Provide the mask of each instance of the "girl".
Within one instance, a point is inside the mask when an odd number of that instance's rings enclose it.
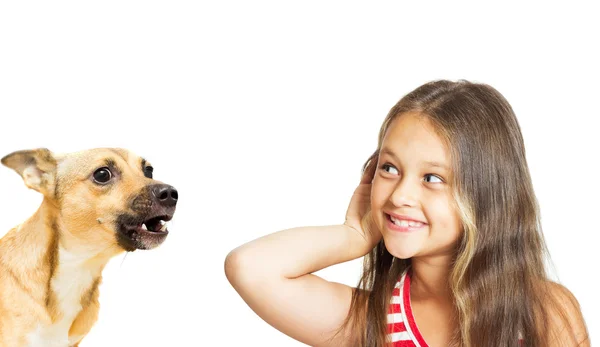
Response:
[[[538,208],[530,177],[520,128],[511,107],[501,94],[490,86],[468,82],[435,81],[421,86],[401,99],[390,111],[380,130],[378,148],[364,164],[362,179],[350,202],[343,225],[296,228],[275,233],[250,242],[232,251],[225,260],[225,271],[230,282],[245,301],[261,318],[290,337],[313,346],[539,346],[590,346],[587,330],[577,301],[567,289],[549,280],[544,267],[545,246],[541,231]],[[366,255],[363,274],[356,289],[330,282],[311,274],[321,269]]]

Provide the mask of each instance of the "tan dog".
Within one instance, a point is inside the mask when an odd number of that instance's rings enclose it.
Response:
[[[123,149],[96,149],[63,155],[55,155],[46,148],[15,152],[4,157],[0,162],[19,173],[27,186],[43,194],[44,198],[39,210],[26,221],[8,232],[0,241],[0,347],[39,346],[77,346],[97,319],[99,307],[98,298],[98,287],[101,281],[101,273],[110,258],[122,252],[155,248],[164,241],[168,233],[165,223],[173,217],[178,196],[175,188],[152,179],[152,168],[148,162]]]

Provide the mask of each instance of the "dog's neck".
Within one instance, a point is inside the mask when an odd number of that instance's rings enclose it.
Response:
[[[99,276],[109,259],[124,251],[116,246],[108,248],[100,248],[94,245],[87,245],[76,238],[73,232],[67,229],[62,221],[58,206],[51,200],[44,198],[43,202],[34,215],[17,227],[11,241],[12,247],[17,247],[26,251],[24,255],[25,259],[3,259],[4,263],[11,264],[17,273],[25,274],[39,271],[41,264],[48,264],[50,268],[50,276],[52,276],[57,268],[64,267],[75,267],[88,269],[95,276]]]
[[[0,259],[8,268],[10,273],[21,283],[26,283],[30,297],[46,312],[48,321],[41,320],[28,335],[28,339],[44,345],[49,343],[77,341],[82,337],[76,334],[71,337],[69,333],[76,318],[88,306],[101,281],[101,272],[109,260],[119,249],[96,249],[76,239],[73,232],[67,229],[61,219],[60,210],[51,200],[44,199],[36,213],[23,223],[9,233],[1,246],[21,249],[19,258],[7,259],[3,255],[11,252],[3,252],[0,248]]]
[[[111,258],[124,251],[116,242],[112,245],[108,247],[95,244],[81,238],[82,233],[75,233],[70,230],[59,220],[57,221],[58,231],[58,242],[59,264],[69,264],[73,266],[78,264],[87,268],[101,271]]]
[[[44,199],[37,212],[7,235],[0,246],[0,259],[20,283],[27,283],[31,298],[45,308],[53,325],[39,332],[40,338],[51,340],[57,338],[54,334],[62,336],[68,332],[73,321],[83,308],[82,298],[86,298],[96,291],[101,279],[101,272],[112,256],[121,251],[117,248],[105,249],[96,249],[77,240],[71,231],[67,230],[61,220],[59,208],[52,201]],[[5,256],[11,252],[3,252],[2,248],[9,249],[20,249],[20,256],[12,258]]]

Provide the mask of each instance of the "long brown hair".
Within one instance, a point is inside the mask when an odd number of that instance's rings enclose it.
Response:
[[[454,175],[451,184],[455,204],[462,220],[463,232],[457,245],[448,285],[453,293],[456,316],[460,329],[456,332],[452,342],[453,346],[515,346],[520,335],[523,339],[522,346],[546,346],[553,337],[547,329],[549,307],[558,307],[556,301],[550,300],[549,283],[543,260],[548,256],[542,233],[538,206],[531,181],[521,131],[511,106],[499,92],[488,85],[463,81],[454,82],[442,80],[425,84],[405,96],[390,110],[380,130],[378,148],[365,163],[363,170],[373,160],[377,161],[384,136],[393,120],[408,112],[418,112],[431,120],[438,134],[446,143],[450,151]],[[381,241],[364,259],[363,274],[353,295],[349,314],[342,328],[350,338],[349,346],[380,347],[387,346],[387,312],[392,290],[399,277],[410,265],[410,259],[399,259],[392,256]],[[363,220],[364,228],[375,228],[371,215],[367,213]],[[559,318],[568,324],[566,314]]]

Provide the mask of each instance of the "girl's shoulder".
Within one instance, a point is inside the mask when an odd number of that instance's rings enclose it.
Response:
[[[547,280],[543,284],[546,294],[542,301],[549,326],[546,327],[548,332],[552,332],[556,334],[557,339],[564,342],[569,341],[577,344],[577,346],[589,346],[589,336],[579,303],[573,293],[564,286],[558,283]]]

